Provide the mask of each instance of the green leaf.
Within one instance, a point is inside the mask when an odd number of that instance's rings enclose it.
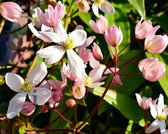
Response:
[[[157,55],[153,55],[146,53],[146,56],[149,57],[158,58],[158,60],[164,63],[167,71],[168,69],[168,62],[167,58],[168,56],[168,52],[164,51],[166,52],[161,53],[163,54]],[[162,77],[159,81],[159,83],[163,89],[167,96],[168,96],[168,73],[165,73],[164,77]]]
[[[78,99],[78,103],[83,106],[87,106],[87,105],[84,99],[80,99],[79,101]]]
[[[102,114],[104,112],[110,108],[111,106],[111,104],[110,106],[108,102],[107,104],[107,102],[103,100],[98,110],[98,115]]]
[[[168,27],[167,23],[168,21],[168,17],[166,16],[159,16],[161,17],[156,17],[155,19],[157,22],[161,27],[162,28],[168,33]]]
[[[134,6],[137,11],[140,15],[142,17],[143,17],[144,20],[146,17],[145,7],[145,3],[144,0],[128,0],[130,4]]]
[[[90,27],[90,23],[89,23],[91,19],[91,18],[89,13],[86,13],[78,12],[78,16],[80,17],[82,21]]]
[[[135,122],[139,124],[139,125],[144,127],[145,125],[144,117],[143,115],[143,111],[139,106],[137,102],[133,99],[127,96],[116,92],[116,91],[109,89],[106,94],[104,98],[104,100],[108,102],[109,104],[114,106],[117,109],[127,118],[134,121]],[[102,96],[102,95],[105,90],[105,88],[103,87],[97,87],[99,88],[95,88],[92,90],[89,91],[96,95],[101,96]]]

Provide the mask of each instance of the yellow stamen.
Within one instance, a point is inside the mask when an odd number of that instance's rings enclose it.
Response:
[[[103,4],[104,2],[104,0],[95,0],[96,4],[100,5],[99,6]]]
[[[160,114],[159,114],[157,118],[161,121],[162,120],[166,120],[167,119],[167,115],[163,113],[162,113]]]
[[[92,83],[92,79],[89,77],[87,76],[83,78],[84,84],[87,85],[91,84]]]
[[[26,80],[22,86],[21,89],[27,92],[29,92],[32,88],[33,87],[31,83],[30,83]]]
[[[66,50],[75,48],[76,46],[74,39],[72,37],[68,37],[65,42],[64,45],[64,47]]]

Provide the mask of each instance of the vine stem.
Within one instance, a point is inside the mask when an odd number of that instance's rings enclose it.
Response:
[[[99,100],[96,104],[95,106],[89,115],[82,123],[82,124],[77,127],[76,130],[77,132],[80,128],[84,127],[82,126],[85,125],[86,122],[92,117],[99,107],[102,101],[106,94],[112,83],[113,79],[114,78],[112,78],[106,88]]]

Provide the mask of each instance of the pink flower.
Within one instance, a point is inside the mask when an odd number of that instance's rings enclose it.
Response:
[[[67,107],[74,107],[76,105],[76,101],[73,99],[68,99],[65,104],[66,104]]]
[[[113,46],[111,47],[116,47],[117,46],[121,44],[119,43],[121,43],[123,39],[123,35],[121,29],[114,25],[113,25],[109,27],[107,33],[105,33],[104,37],[105,35],[105,39],[108,45]]]
[[[136,95],[136,98],[139,105],[142,109],[147,110],[150,108],[149,106],[152,101],[152,99],[150,98],[145,97],[141,97],[138,93],[134,94]]]
[[[158,61],[158,59],[154,58],[148,58],[141,60],[138,65],[139,69],[142,73],[143,77],[149,81],[154,82],[158,80],[163,77],[166,71],[165,66],[163,63]]]
[[[136,25],[135,30],[135,35],[137,39],[142,39],[146,38],[148,33],[153,29],[153,27],[150,21],[147,20],[142,22],[142,18]]]
[[[107,29],[108,25],[108,23],[107,19],[103,16],[101,15],[99,19],[95,22],[92,20],[91,19],[90,24],[92,28],[94,31],[95,32],[99,34],[104,34],[106,29]]]
[[[78,6],[79,11],[83,12],[87,12],[91,9],[90,8],[89,4],[87,0],[76,0],[77,8]]]
[[[38,7],[37,8],[37,14],[40,21],[45,25],[49,27],[55,27],[57,25],[58,21],[64,17],[65,13],[65,8],[63,4],[59,1],[55,7],[54,9],[51,5],[48,5],[48,9],[45,10],[45,13],[43,13],[41,9]]]
[[[154,36],[150,36],[146,37],[145,42],[145,49],[148,53],[153,54],[159,54],[163,52],[167,46],[168,44],[168,39],[167,35],[162,35],[164,36],[160,35],[152,35]]]
[[[94,42],[92,49],[92,53],[95,59],[98,60],[98,61],[103,60],[103,55],[99,46],[95,43]]]
[[[21,7],[16,3],[12,2],[4,2],[0,3],[0,14],[6,19],[12,22],[17,22],[20,17],[21,17],[22,11]]]
[[[32,115],[35,110],[36,107],[35,106],[33,103],[26,101],[23,106],[21,112],[23,115],[28,116]]]
[[[73,97],[77,99],[81,99],[85,96],[86,90],[86,89],[83,82],[80,80],[79,81],[75,81],[75,82],[72,88],[72,95],[75,96]]]

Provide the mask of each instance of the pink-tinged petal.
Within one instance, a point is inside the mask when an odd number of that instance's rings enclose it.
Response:
[[[93,68],[95,68],[100,66],[100,62],[96,60],[93,56],[93,54],[90,58],[90,66]]]
[[[157,111],[156,106],[155,108],[155,104],[154,106],[151,102],[150,105],[150,112],[153,118],[156,119],[158,114]]]
[[[91,53],[90,49],[84,49],[79,51],[79,56],[81,57],[85,64],[89,61],[92,56],[92,51]]]
[[[94,88],[102,86],[105,82],[98,82],[94,83],[90,83],[89,85],[86,85],[90,88]]]
[[[37,51],[36,55],[42,58],[49,58],[55,56],[56,56],[58,60],[56,61],[59,61],[62,57],[65,51],[63,47],[61,46],[50,46],[48,47],[47,47]]]
[[[161,134],[167,134],[166,131],[166,124],[164,120],[163,120],[159,122],[160,130]]]
[[[28,81],[34,85],[35,85],[41,82],[46,75],[47,73],[47,67],[44,62],[42,62],[34,68],[33,69],[30,73],[28,77]]]
[[[78,6],[79,11],[84,12],[88,12],[90,8],[89,4],[87,0],[76,0],[77,8]]]
[[[8,86],[14,91],[17,92],[21,91],[21,88],[24,83],[24,79],[20,76],[16,74],[12,73],[7,73],[5,76],[5,81]]]
[[[159,121],[158,120],[154,120],[156,121],[152,122],[148,128],[146,128],[145,132],[148,133],[150,133],[158,129],[159,127]]]
[[[12,99],[9,104],[7,112],[7,115],[6,115],[8,119],[11,119],[17,115],[21,110],[24,104],[26,97],[27,93],[22,93],[24,92],[20,93],[17,93]]]
[[[28,102],[24,102],[24,104],[22,108],[21,113],[26,116],[28,116],[32,115],[35,110],[36,107],[35,106],[33,103],[26,101]]]
[[[85,48],[90,45],[94,40],[96,37],[95,36],[91,36],[87,38],[84,44],[78,47],[79,51],[81,49],[87,49]],[[82,51],[83,50],[81,50],[81,51]]]
[[[86,75],[85,70],[85,66],[83,60],[73,51],[75,50],[67,50],[68,62],[71,72],[77,77],[81,79]]]
[[[67,37],[67,33],[64,27],[63,26],[62,22],[60,21],[62,20],[59,20],[57,25],[54,27],[54,31],[59,35],[59,40],[64,42],[65,41]]]
[[[162,94],[160,94],[158,99],[157,110],[159,116],[163,111],[164,107],[164,98]]]
[[[99,6],[101,7],[99,7],[101,11],[103,11],[105,13],[114,14],[115,13],[115,9],[114,8],[111,4],[110,2],[106,1],[101,5]]]
[[[6,19],[12,22],[17,22],[20,17],[21,17],[22,11],[21,7],[16,3],[14,2],[4,2],[0,3],[0,14]]]
[[[100,15],[99,14],[98,5],[94,2],[92,5],[92,10],[95,16],[99,17]]]
[[[50,90],[46,88],[37,87],[33,89],[28,93],[29,98],[34,104],[38,105],[42,105],[46,103],[49,99],[51,96],[51,91]]]
[[[103,55],[101,50],[99,46],[95,43],[93,43],[92,52],[93,55],[95,59],[99,61],[103,60]]]
[[[69,34],[69,37],[72,37],[74,39],[76,46],[80,46],[83,45],[86,40],[87,34],[84,30],[76,29],[78,30],[75,30]]]

